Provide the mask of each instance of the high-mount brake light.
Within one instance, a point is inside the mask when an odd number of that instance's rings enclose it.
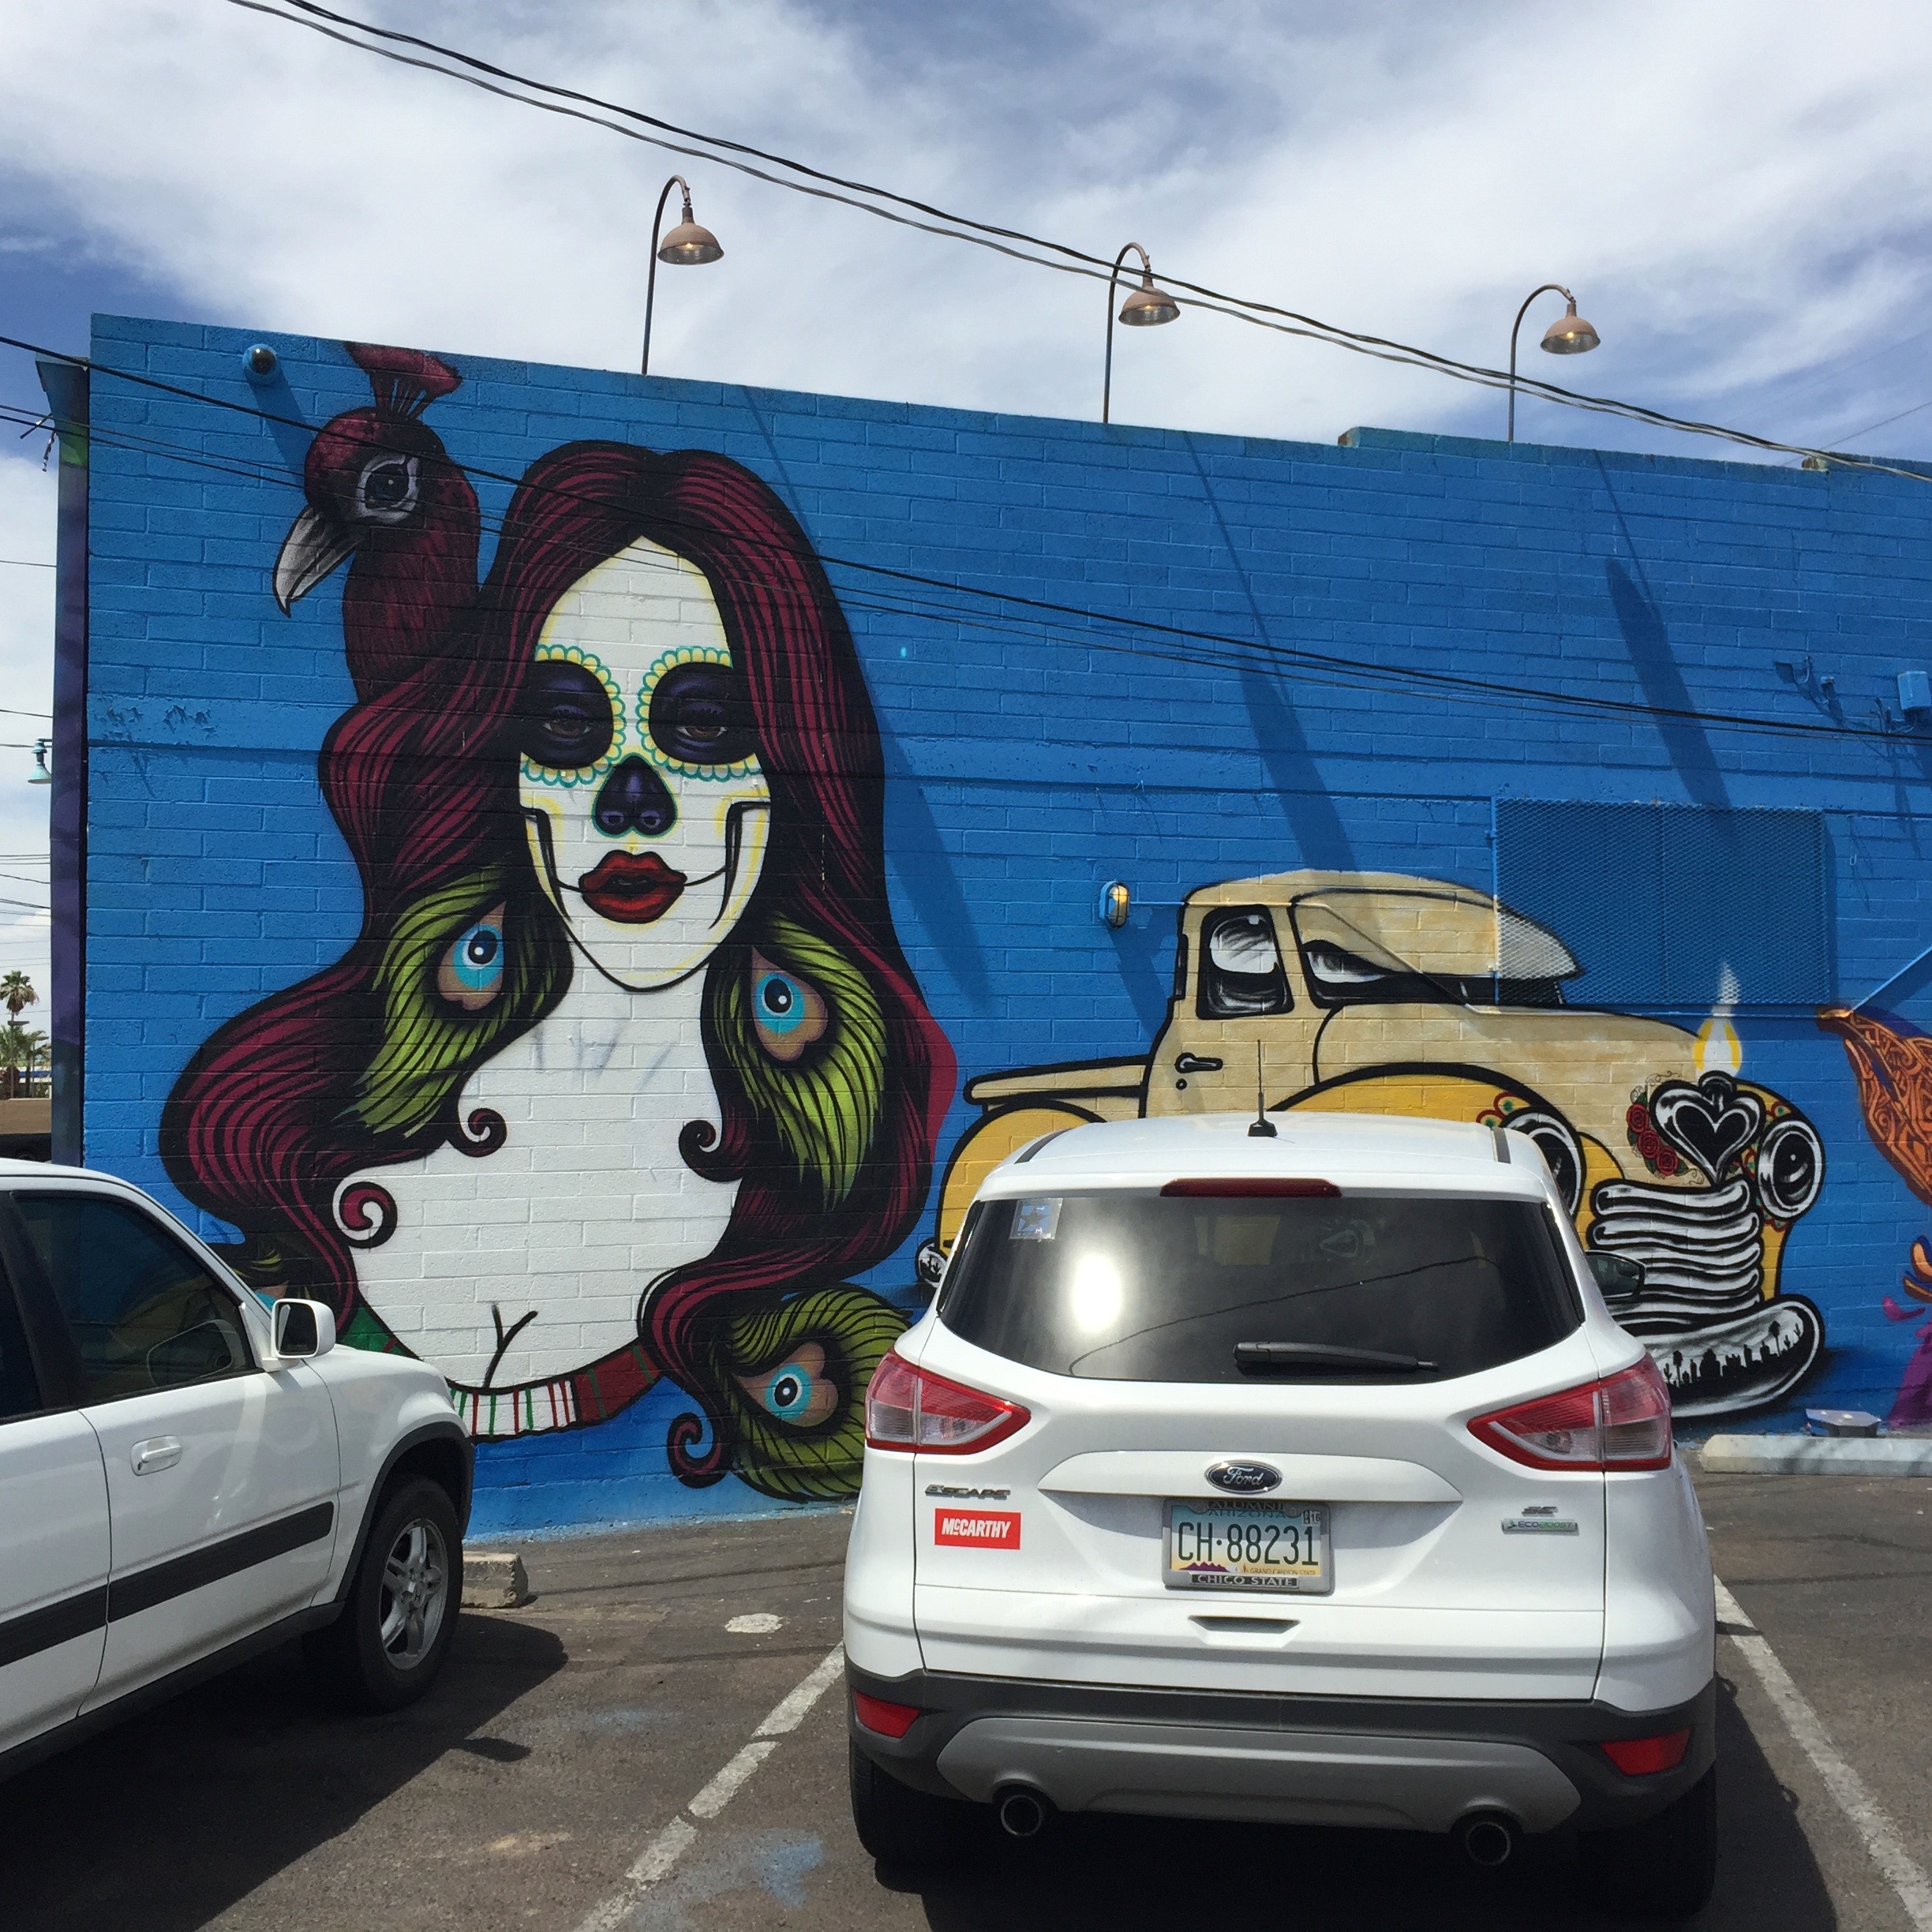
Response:
[[[931,1454],[975,1454],[1007,1439],[1030,1421],[1030,1412],[1024,1406],[962,1385],[909,1364],[894,1352],[888,1352],[871,1380],[866,1400],[866,1440],[870,1447]]]
[[[1467,1425],[1478,1440],[1515,1462],[1533,1468],[1555,1470],[1638,1470],[1664,1469],[1672,1461],[1671,1406],[1668,1385],[1647,1354],[1632,1366],[1602,1380],[1473,1418]]]
[[[1339,1198],[1342,1190],[1331,1181],[1313,1178],[1252,1177],[1245,1178],[1177,1179],[1164,1185],[1160,1191],[1163,1197],[1248,1198]]]

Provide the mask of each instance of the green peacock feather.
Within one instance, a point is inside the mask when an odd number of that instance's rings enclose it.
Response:
[[[736,1320],[724,1331],[720,1383],[737,1432],[733,1472],[766,1495],[788,1501],[840,1500],[857,1494],[864,1453],[864,1393],[880,1361],[906,1326],[905,1317],[879,1297],[850,1283],[804,1293],[773,1309]],[[774,1413],[763,1394],[785,1366],[803,1357],[829,1382],[835,1402],[822,1420],[800,1427]]]
[[[818,1187],[825,1208],[837,1207],[851,1193],[872,1141],[883,1101],[886,1050],[886,1022],[878,999],[861,971],[824,938],[780,915],[772,915],[756,945],[773,963],[811,983],[825,999],[830,1017],[825,1036],[794,1065],[777,1062],[758,1046],[751,1005],[751,975],[743,969],[717,974],[713,982],[713,1020],[717,1036],[756,1110],[773,1120],[803,1181]]]
[[[413,1136],[433,1121],[474,1068],[496,1051],[504,1039],[540,1018],[561,992],[567,960],[552,919],[531,904],[527,874],[510,866],[492,866],[467,874],[426,895],[404,911],[384,949],[375,984],[384,1009],[381,1045],[361,1080],[350,1114],[369,1132],[384,1137]],[[519,942],[506,945],[503,992],[481,1013],[466,1012],[440,995],[436,983],[438,965],[462,930],[499,904],[509,907],[506,919],[527,922]]]

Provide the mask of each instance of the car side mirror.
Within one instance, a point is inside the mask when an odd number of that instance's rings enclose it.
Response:
[[[273,1305],[271,1317],[275,1354],[283,1361],[308,1360],[325,1353],[334,1346],[337,1336],[333,1312],[322,1302],[301,1298],[279,1299]]]
[[[1623,1256],[1604,1252],[1591,1252],[1587,1256],[1593,1274],[1606,1301],[1612,1305],[1632,1301],[1641,1294],[1645,1281],[1645,1271],[1642,1264]]]

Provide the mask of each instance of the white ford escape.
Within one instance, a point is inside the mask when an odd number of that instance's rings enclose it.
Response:
[[[1035,1831],[1055,1809],[1450,1831],[1477,1863],[1500,1863],[1523,1834],[1574,1830],[1626,1907],[1672,1916],[1708,1896],[1714,1861],[1713,1589],[1699,1508],[1672,1440],[1668,1392],[1642,1346],[1614,1323],[1541,1156],[1524,1139],[1475,1126],[1365,1117],[1297,1115],[1256,1123],[1234,1115],[1080,1125],[1032,1143],[993,1171],[970,1211],[932,1309],[897,1344],[871,1385],[864,1479],[850,1544],[845,1607],[854,1816],[874,1855],[911,1863],[953,1852],[981,1806],[1013,1833]]]
[[[137,1189],[102,1174],[0,1160],[0,1777],[198,1676],[287,1637],[303,1634],[312,1664],[349,1702],[395,1709],[426,1690],[447,1655],[461,1595],[461,1533],[469,1512],[473,1453],[440,1376],[420,1361],[334,1346],[333,1319],[320,1303],[284,1299],[269,1312],[199,1241]]]

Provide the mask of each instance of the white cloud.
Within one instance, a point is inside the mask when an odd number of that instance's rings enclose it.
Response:
[[[1932,13],[1908,0],[1641,0],[1581,10],[1519,1],[1175,9],[1153,0],[990,0],[975,9],[906,8],[899,0],[667,0],[552,6],[361,0],[363,10],[530,72],[1101,253],[1137,238],[1165,271],[1488,363],[1501,362],[1515,305],[1539,281],[1567,281],[1605,339],[1599,354],[1555,365],[1534,350],[1544,310],[1525,329],[1526,362],[1557,379],[1804,441],[1904,414],[1863,447],[1932,452],[1926,343],[1932,169],[1922,105],[1932,90]],[[69,0],[0,11],[0,292],[95,265],[174,292],[175,313],[275,328],[618,367],[635,365],[650,205],[665,173],[682,167],[728,253],[718,267],[661,277],[655,365],[661,373],[1048,414],[1097,414],[1103,312],[1100,291],[402,69],[216,0]],[[1326,440],[1357,421],[1497,434],[1500,397],[1201,314],[1118,343],[1118,419]],[[27,710],[49,702],[52,573],[0,568],[0,678]],[[51,556],[53,482],[28,455],[0,459],[0,556]],[[1725,449],[1528,402],[1526,436],[1722,455]],[[42,850],[45,805],[20,751],[0,751],[0,852]],[[44,937],[0,910],[0,962],[44,969]]]
[[[1138,238],[1173,271],[1490,362],[1501,360],[1515,305],[1538,280],[1569,281],[1606,340],[1587,362],[1538,365],[1560,379],[1795,436],[1823,435],[1919,401],[1913,358],[1887,346],[1927,294],[1921,238],[1932,219],[1932,159],[1919,128],[1932,68],[1932,16],[1911,5],[1633,4],[1574,12],[1504,0],[1455,9],[1232,7],[1182,17],[1144,2],[979,13],[923,33],[898,10],[788,4],[416,7],[369,9],[524,69],[1098,249]],[[241,9],[140,0],[69,0],[61,9],[9,9],[0,28],[0,174],[16,209],[181,290],[182,309],[269,326],[623,367],[635,356],[650,202],[671,166],[683,165],[728,253],[717,268],[660,278],[660,371],[1012,410],[1096,414],[1102,310],[1097,289],[899,230],[376,61]],[[1119,345],[1121,418],[1327,439],[1358,420],[1495,432],[1498,399],[1202,315]],[[1530,404],[1525,429],[1568,441],[1634,440],[1632,432]],[[1899,432],[1932,440],[1932,415]]]

